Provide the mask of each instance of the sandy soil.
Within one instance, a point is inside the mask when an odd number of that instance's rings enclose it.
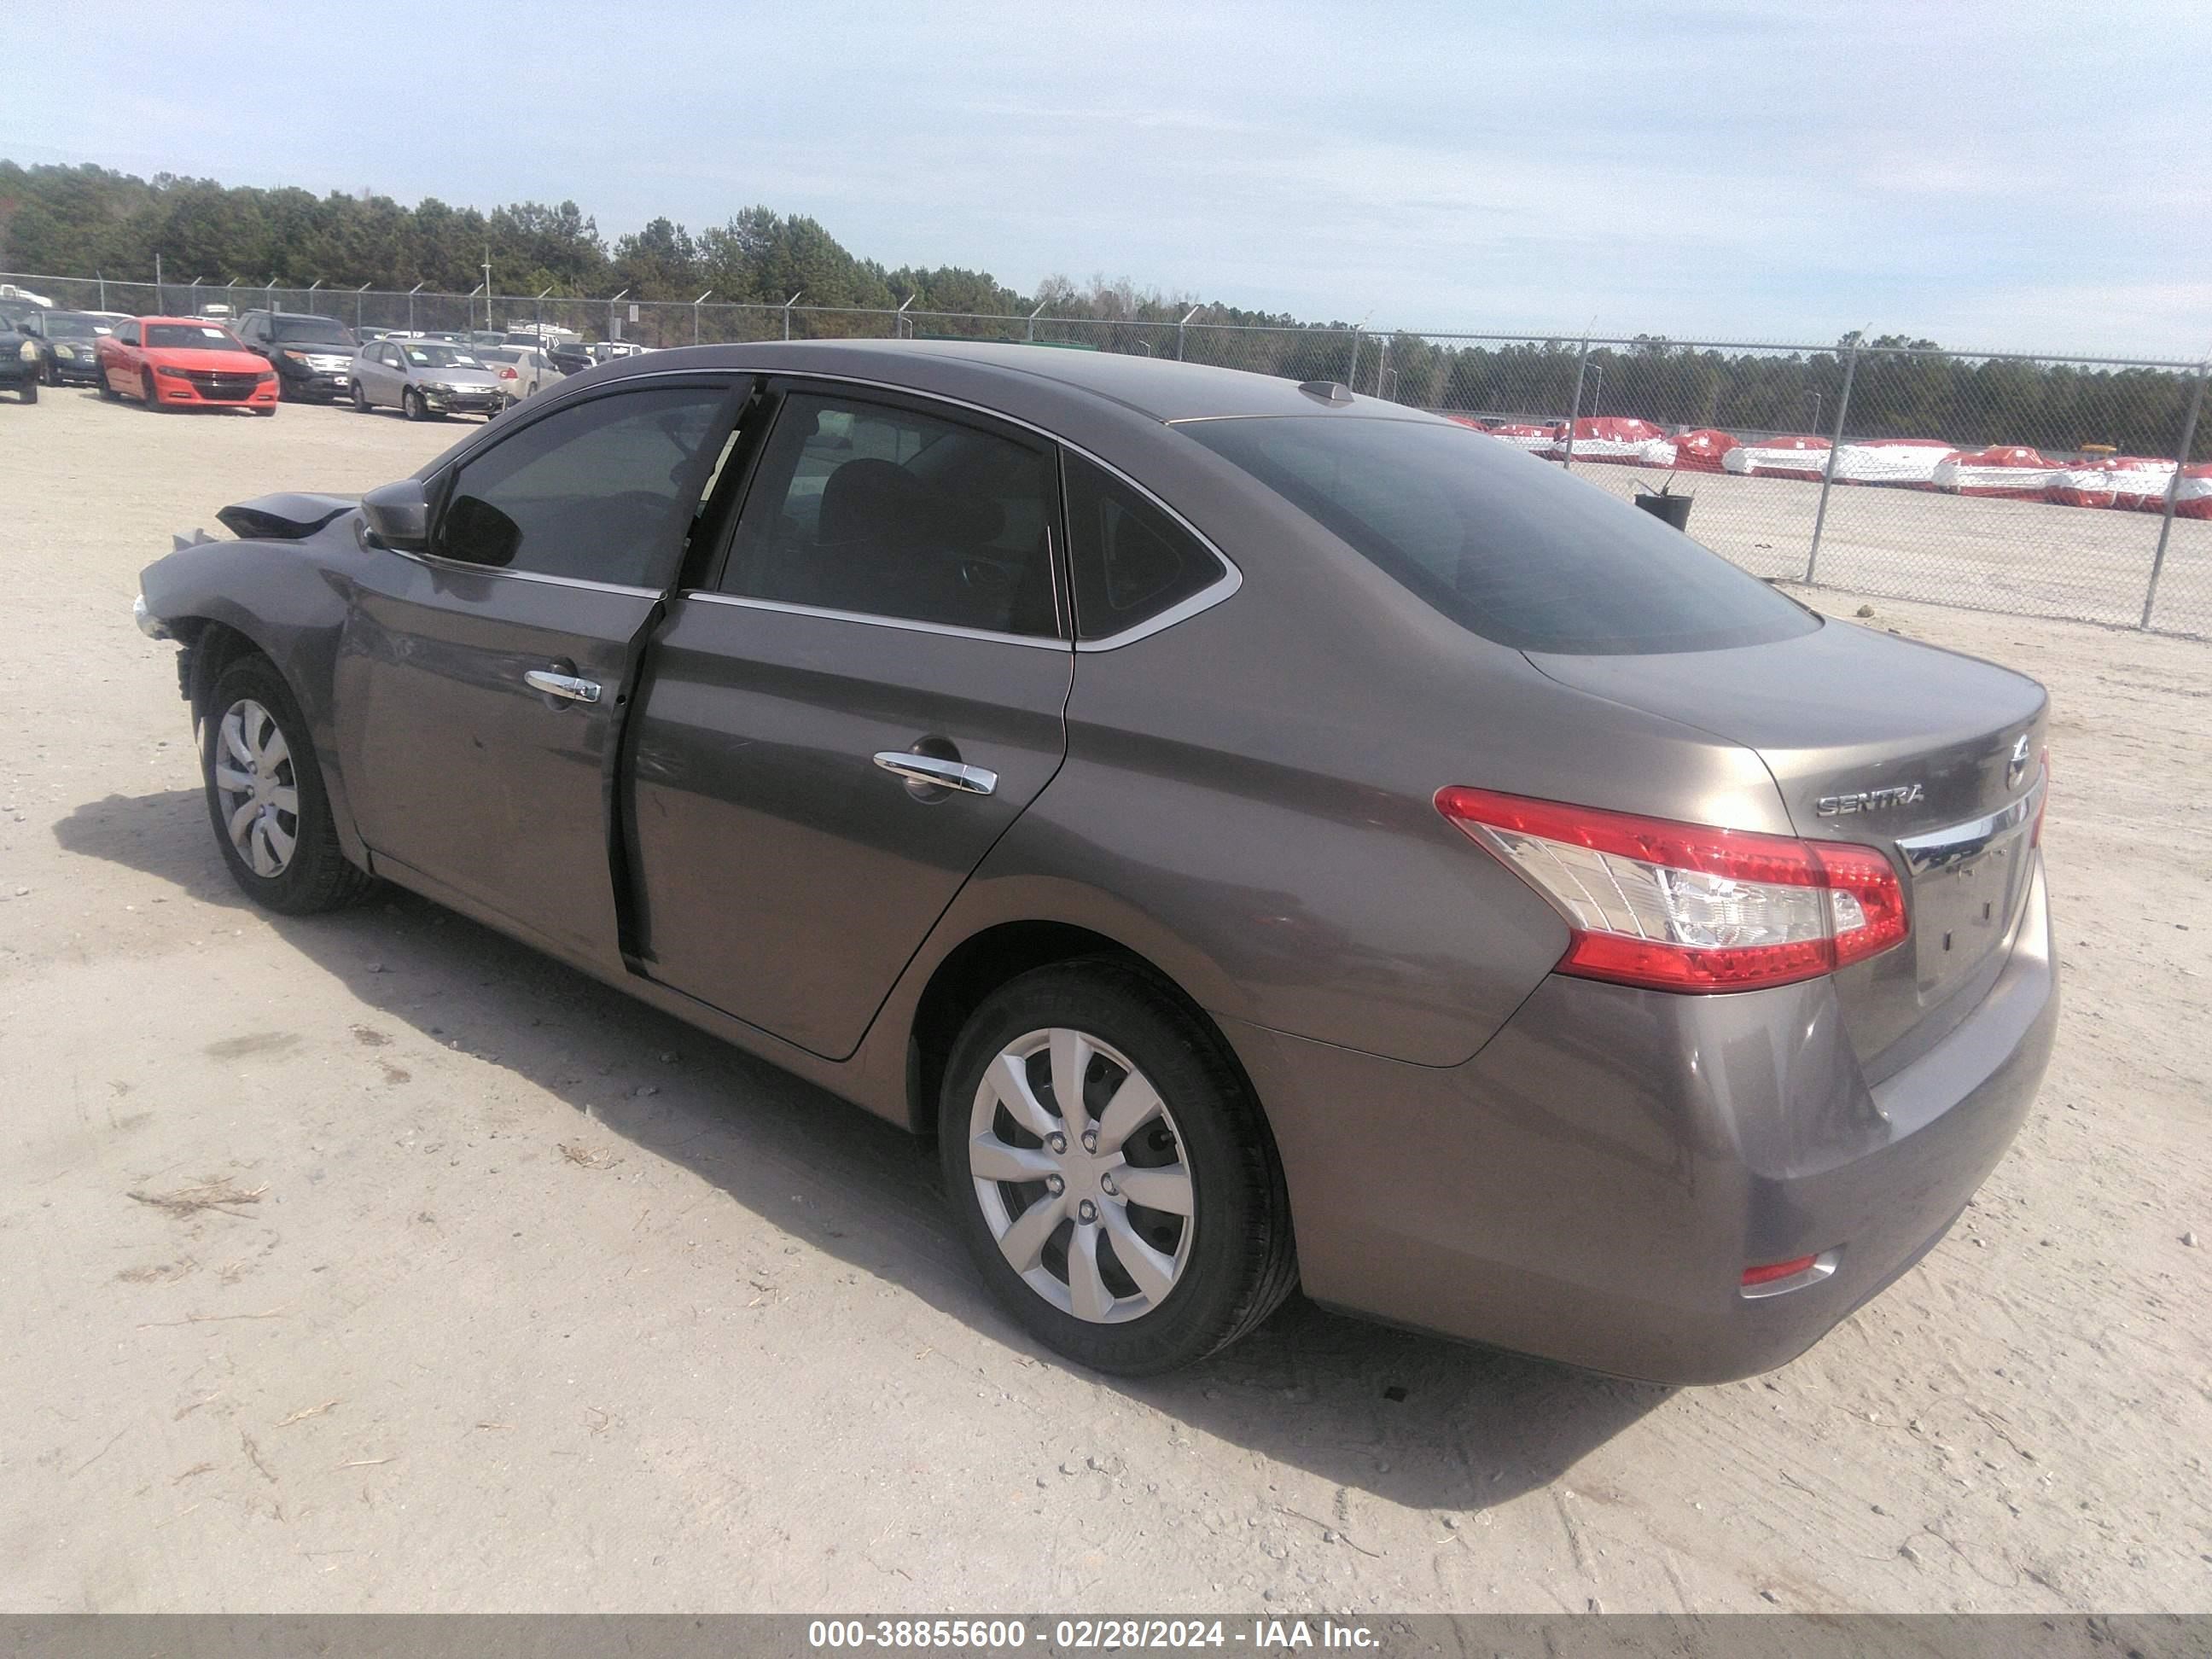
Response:
[[[11,593],[0,661],[0,1604],[9,1609],[2180,1609],[2212,1607],[2208,965],[2212,928],[2212,647],[2101,629],[1875,602],[1878,623],[2029,668],[2055,690],[2057,790],[2047,834],[2069,1005],[2057,1060],[2024,1136],[1951,1238],[1889,1293],[1785,1371],[1731,1387],[1670,1393],[1358,1325],[1295,1304],[1231,1354],[1185,1376],[1129,1386],[1074,1373],[1034,1350],[986,1303],[940,1216],[930,1160],[896,1131],[465,921],[401,895],[335,919],[285,922],[245,908],[212,848],[169,647],[143,640],[128,617],[139,568],[222,503],[276,487],[361,489],[405,472],[461,430],[289,407],[276,421],[149,415],[70,392],[0,416],[9,489],[0,544]]]

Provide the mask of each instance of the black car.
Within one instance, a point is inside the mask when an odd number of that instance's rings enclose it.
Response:
[[[0,388],[14,388],[24,404],[36,403],[44,360],[42,338],[37,331],[38,321],[19,311],[0,310]]]
[[[40,314],[30,325],[40,333],[45,360],[43,378],[49,386],[98,385],[100,376],[96,350],[98,337],[112,331],[116,313],[54,310]]]
[[[332,402],[349,394],[352,360],[359,344],[350,330],[335,319],[316,314],[257,310],[244,313],[235,325],[235,332],[248,349],[267,360],[277,373],[280,396],[288,400],[317,399]]]

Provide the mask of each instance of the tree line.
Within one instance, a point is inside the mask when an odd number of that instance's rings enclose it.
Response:
[[[1350,326],[1209,303],[1188,331],[1176,330],[1193,296],[1140,291],[1130,283],[1049,277],[1025,294],[976,269],[887,267],[850,252],[815,219],[756,205],[697,233],[664,216],[610,241],[575,202],[509,204],[485,211],[427,198],[410,207],[383,195],[241,187],[161,173],[150,180],[94,166],[22,166],[0,160],[0,269],[147,282],[160,256],[166,276],[301,289],[319,278],[329,287],[467,293],[490,262],[495,290],[575,302],[621,291],[647,307],[643,335],[655,343],[732,337],[767,326],[758,319],[691,313],[689,303],[711,289],[714,302],[779,307],[796,293],[814,307],[975,314],[904,324],[910,331],[1054,339],[1112,350],[1170,355],[1299,379],[1350,379],[1359,391],[1431,409],[1535,419],[1608,414],[1737,431],[1830,433],[1842,399],[1847,353],[1858,344],[1846,426],[1851,436],[1935,438],[1962,446],[2020,444],[2069,453],[2094,443],[2156,457],[2174,454],[2197,378],[2186,371],[1956,356],[1923,338],[1844,337],[1832,350],[1729,351],[1643,335],[1626,346],[1583,347],[1571,339],[1504,343],[1454,341],[1405,333],[1355,335]],[[836,318],[814,310],[805,319],[809,334],[889,332],[880,317]],[[2193,445],[2193,459],[2212,453],[2212,415]]]

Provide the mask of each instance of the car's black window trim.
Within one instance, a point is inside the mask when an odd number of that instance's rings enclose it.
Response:
[[[1050,434],[964,403],[878,384],[823,376],[777,374],[767,378],[767,395],[774,401],[769,417],[751,445],[740,493],[719,531],[719,544],[711,563],[711,580],[702,583],[696,597],[765,609],[986,640],[1002,640],[1064,649],[1073,643],[1073,609],[1066,557],[1065,501],[1060,474],[1059,444]],[[1045,464],[1042,475],[1054,495],[1045,513],[1047,551],[1054,607],[1054,632],[1050,635],[1018,634],[929,623],[913,618],[789,604],[726,591],[730,555],[745,510],[750,504],[760,461],[793,394],[837,398],[857,404],[901,410],[986,434],[1036,453]]]

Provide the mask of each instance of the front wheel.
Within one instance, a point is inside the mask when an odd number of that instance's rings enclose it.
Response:
[[[99,374],[96,384],[99,394],[104,399],[113,402],[119,402],[122,397],[114,386],[108,372],[103,368]]]
[[[35,404],[39,399],[40,388],[38,377],[26,377],[20,386],[19,393],[21,400],[24,404]]]
[[[362,385],[357,379],[349,383],[349,390],[352,406],[356,412],[371,412],[372,406],[366,394]]]
[[[155,377],[150,370],[142,371],[140,390],[143,402],[149,410],[158,410],[160,406]]]
[[[939,1147],[948,1197],[969,1251],[997,1300],[1032,1334],[1062,1354],[1097,1370],[1139,1376],[1194,1363],[1235,1340],[1267,1318],[1295,1284],[1296,1267],[1285,1184],[1262,1113],[1214,1034],[1152,980],[1128,964],[1102,959],[1048,967],[1018,977],[988,999],[963,1030],[948,1067],[939,1107]]]
[[[405,418],[410,421],[421,422],[429,418],[429,411],[422,393],[414,387],[407,387],[403,393],[402,409]]]
[[[303,915],[339,908],[361,900],[374,885],[371,877],[345,860],[308,732],[286,684],[266,658],[245,656],[222,672],[210,697],[203,734],[203,762],[207,803],[218,847],[235,882],[256,903],[284,915]]]

